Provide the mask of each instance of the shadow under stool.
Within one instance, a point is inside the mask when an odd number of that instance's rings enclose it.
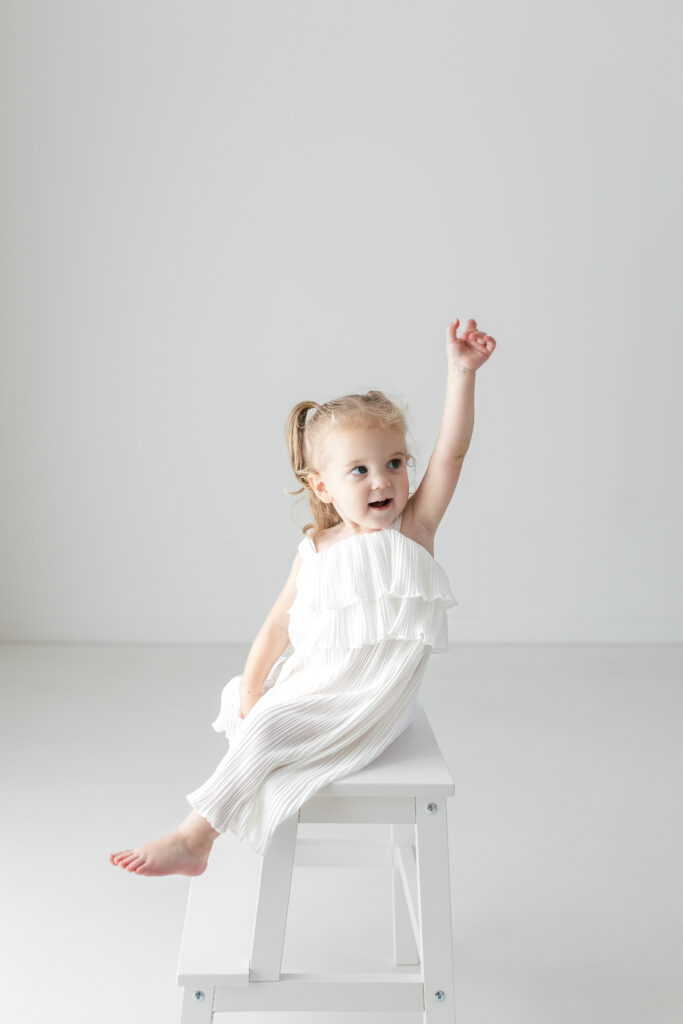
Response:
[[[264,855],[259,854],[228,832],[215,842],[207,872],[191,880],[178,968],[178,984],[184,988],[181,1024],[211,1024],[214,1013],[308,1011],[394,1011],[431,1024],[455,1024],[447,800],[454,792],[454,784],[422,705],[416,702],[413,722],[369,765],[320,789],[276,829]],[[282,965],[294,868],[338,868],[385,867],[392,908],[393,954],[380,963],[381,971],[340,970],[332,952],[322,971],[286,973]],[[316,951],[318,961],[328,942],[320,934],[320,906],[318,902]],[[311,836],[306,829],[324,831],[329,825],[337,828],[336,836]],[[380,837],[368,839],[357,833],[374,825]],[[356,913],[352,896],[343,910],[349,918]]]

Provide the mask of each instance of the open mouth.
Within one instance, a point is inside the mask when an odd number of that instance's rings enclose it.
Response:
[[[387,498],[382,501],[377,501],[369,503],[370,507],[381,509],[388,507],[392,500],[391,498]]]

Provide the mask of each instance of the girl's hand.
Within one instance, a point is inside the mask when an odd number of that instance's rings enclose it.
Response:
[[[457,330],[461,322],[457,319],[448,326],[446,344],[449,367],[455,369],[463,369],[475,371],[488,359],[496,347],[495,339],[476,329],[476,320],[469,319],[461,337],[457,337]]]

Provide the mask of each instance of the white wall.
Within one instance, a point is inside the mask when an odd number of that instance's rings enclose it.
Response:
[[[662,2],[487,2],[198,2],[5,0],[0,7],[2,189],[0,438],[1,502],[0,638],[7,641],[249,642],[283,584],[306,516],[283,491],[294,486],[283,438],[284,419],[294,402],[378,387],[407,402],[422,472],[438,428],[444,384],[446,324],[472,316],[499,341],[495,354],[477,375],[474,435],[455,497],[437,537],[437,553],[460,603],[450,614],[451,641],[682,642],[681,524],[681,119],[680,5]]]

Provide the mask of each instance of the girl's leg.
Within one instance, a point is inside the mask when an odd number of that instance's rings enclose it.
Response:
[[[171,874],[199,875],[205,871],[213,842],[221,833],[215,830],[206,818],[193,809],[176,829],[164,836],[133,849],[127,849],[109,855],[110,863],[137,874],[155,876]],[[238,716],[240,675],[231,679],[222,692],[220,714],[214,725],[214,729],[220,724],[219,732],[225,729],[231,740],[244,723]]]
[[[220,833],[213,829],[207,820],[193,810],[175,830],[168,834],[132,850],[125,850],[109,856],[110,862],[130,872],[142,875],[157,876],[172,874],[180,874],[194,876],[202,874],[206,869],[208,859],[213,843]]]

